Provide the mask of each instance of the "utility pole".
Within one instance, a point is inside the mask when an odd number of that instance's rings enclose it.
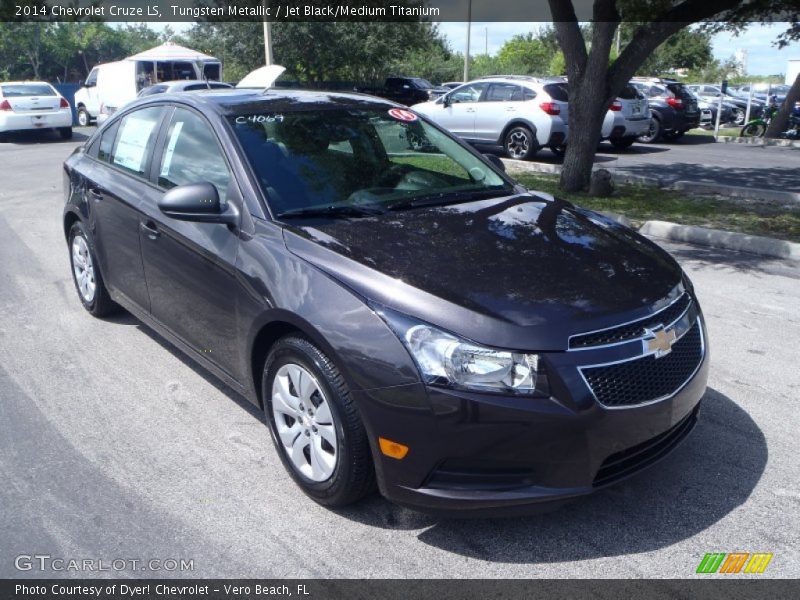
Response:
[[[485,55],[488,56],[488,27],[489,26],[485,27]]]
[[[468,4],[467,25],[466,45],[465,50],[464,67],[463,78],[464,82],[469,81],[469,71],[470,49],[471,21],[471,16],[472,0],[469,0]]]
[[[266,16],[267,0],[263,0],[262,4],[265,9],[265,14],[263,22],[263,32],[265,55],[265,65],[269,66],[273,64],[272,40],[271,31],[271,24]]]

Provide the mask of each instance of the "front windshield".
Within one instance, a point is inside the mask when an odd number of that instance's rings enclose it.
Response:
[[[417,85],[418,89],[431,89],[434,87],[428,80],[420,78],[414,78],[413,80],[416,85]]]
[[[449,203],[512,193],[512,186],[485,163],[446,134],[425,122],[410,111],[402,109],[335,108],[254,113],[231,116],[229,120],[258,178],[274,214],[326,208],[349,209],[369,208],[384,210],[414,203]]]

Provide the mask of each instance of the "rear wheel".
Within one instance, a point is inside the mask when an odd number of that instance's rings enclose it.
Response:
[[[566,150],[566,146],[562,145],[558,146],[552,145],[553,146],[549,146],[549,148],[554,155],[560,158],[563,158],[565,154]]]
[[[77,113],[77,119],[79,126],[84,127],[89,126],[91,119],[89,114],[85,107],[79,107]]]
[[[301,489],[318,503],[329,506],[341,506],[357,501],[375,489],[375,475],[366,432],[343,378],[334,364],[323,352],[307,339],[298,335],[290,335],[279,340],[271,350],[265,363],[262,380],[262,394],[266,416],[274,441],[284,466]]]
[[[761,137],[765,134],[766,130],[766,125],[762,123],[749,123],[742,128],[740,135],[740,137]]]
[[[82,223],[77,222],[72,225],[69,234],[70,260],[72,269],[73,279],[80,301],[86,310],[96,317],[102,317],[118,311],[119,307],[110,297],[97,266],[92,240]]]
[[[59,128],[58,130],[59,134],[62,139],[67,140],[72,139],[73,135],[73,131],[71,127],[67,127],[63,128]]]
[[[638,137],[637,140],[642,143],[653,143],[658,140],[661,134],[661,124],[657,118],[653,117],[650,121],[650,125],[647,131]]]
[[[669,131],[671,132],[666,132],[662,134],[663,139],[670,141],[676,141],[685,135],[685,131]]]
[[[622,150],[626,149],[633,145],[637,140],[637,138],[629,137],[624,137],[626,138],[611,139],[610,142],[615,149]]]
[[[508,131],[504,139],[504,148],[508,156],[513,159],[524,160],[532,158],[538,150],[537,142],[531,130],[524,126],[515,126]]]

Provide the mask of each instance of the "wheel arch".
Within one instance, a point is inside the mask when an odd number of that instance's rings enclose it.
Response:
[[[347,373],[343,368],[335,350],[317,330],[313,325],[296,315],[288,311],[277,309],[268,312],[260,318],[253,328],[249,345],[249,380],[252,386],[252,396],[258,406],[263,407],[261,381],[264,364],[271,349],[278,340],[290,334],[300,334],[316,345],[332,360],[339,370],[350,388],[353,389]]]
[[[69,238],[69,234],[70,230],[75,223],[81,221],[80,215],[76,211],[72,210],[67,210],[64,215],[63,220],[64,235],[68,242]]]
[[[518,126],[524,126],[531,131],[537,147],[541,148],[542,147],[539,143],[538,138],[538,131],[535,125],[529,120],[522,118],[514,118],[507,124],[501,133],[498,142],[499,146],[504,146],[506,136],[511,129]]]

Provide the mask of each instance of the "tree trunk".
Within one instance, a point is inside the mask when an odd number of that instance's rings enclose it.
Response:
[[[766,138],[776,138],[787,129],[788,120],[796,102],[800,101],[800,72],[796,78],[786,97],[785,101],[780,109],[770,123],[765,134]]]

